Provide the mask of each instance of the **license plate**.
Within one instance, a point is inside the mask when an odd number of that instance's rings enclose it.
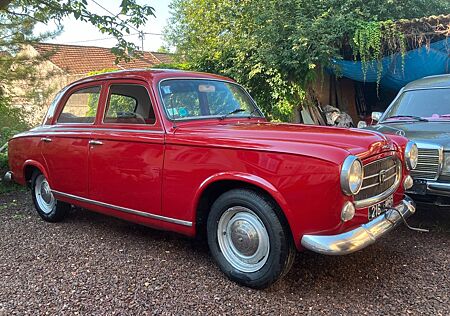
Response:
[[[369,207],[368,212],[368,216],[369,220],[371,220],[376,217],[382,214],[389,208],[393,206],[393,196],[390,196],[389,198],[379,203]]]

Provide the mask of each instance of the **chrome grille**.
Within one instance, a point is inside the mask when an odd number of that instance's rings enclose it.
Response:
[[[401,164],[398,158],[394,156],[390,156],[365,165],[364,166],[364,178],[361,190],[355,197],[355,201],[363,201],[382,194],[392,188],[398,181]]]
[[[418,163],[416,169],[411,171],[411,176],[416,179],[421,179],[434,180],[438,178],[440,163],[440,154],[439,149],[432,149],[418,148]]]

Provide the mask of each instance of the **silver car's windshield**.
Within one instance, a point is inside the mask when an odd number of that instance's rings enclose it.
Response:
[[[172,120],[184,120],[212,118],[224,119],[228,117],[264,117],[246,91],[238,85],[228,82],[216,80],[192,79],[171,79],[160,82],[160,94],[167,116]]]
[[[433,89],[413,90],[404,92],[387,111],[383,117],[383,121],[405,120],[412,119],[441,120],[450,121],[450,88],[445,88],[441,89]]]

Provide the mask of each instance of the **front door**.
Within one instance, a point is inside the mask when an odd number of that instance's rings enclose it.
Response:
[[[147,83],[133,80],[119,81],[112,81],[106,86],[107,96],[105,104],[102,108],[103,116],[92,135],[89,147],[89,198],[110,207],[129,212],[137,211],[157,215],[161,214],[161,184],[164,150],[164,134],[162,126],[155,112],[151,99]]]

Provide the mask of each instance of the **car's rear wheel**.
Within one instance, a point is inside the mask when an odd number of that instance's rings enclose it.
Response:
[[[208,217],[207,227],[208,243],[212,254],[219,267],[230,279],[243,285],[255,288],[263,288],[270,285],[286,274],[292,265],[296,250],[291,239],[289,230],[280,220],[276,213],[276,205],[262,194],[251,190],[237,189],[222,194],[215,202]]]
[[[40,217],[44,220],[50,222],[57,222],[63,220],[71,208],[70,204],[63,202],[57,200],[54,196],[52,192],[49,184],[47,180],[43,174],[37,171],[33,175],[31,181],[32,196],[35,207]]]

